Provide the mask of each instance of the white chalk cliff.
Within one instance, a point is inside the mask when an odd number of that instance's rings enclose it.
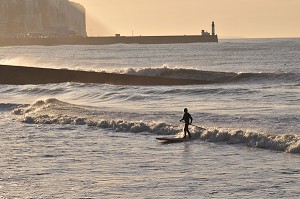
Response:
[[[19,35],[28,35],[61,36],[80,36],[84,37],[87,36],[86,29],[85,8],[81,5],[77,3],[71,2],[68,0],[0,0],[0,34]]]

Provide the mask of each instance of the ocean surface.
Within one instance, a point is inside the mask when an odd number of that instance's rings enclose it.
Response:
[[[0,64],[89,71],[101,71],[125,74],[143,75],[189,79],[210,80],[217,83],[203,85],[171,86],[135,86],[99,84],[88,84],[68,82],[59,84],[33,85],[0,85],[0,198],[273,198],[300,198],[300,39],[233,39],[223,40],[217,43],[151,45],[142,45],[64,46],[0,47]],[[169,144],[162,144],[154,138],[163,136],[178,137],[182,136],[183,124],[178,121],[182,118],[184,108],[188,108],[193,120],[194,126],[189,126],[194,138],[189,142]]]

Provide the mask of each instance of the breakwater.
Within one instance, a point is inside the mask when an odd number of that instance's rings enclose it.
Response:
[[[181,36],[135,36],[131,37],[127,36],[97,37],[60,37],[38,38],[0,38],[0,46],[18,46],[39,45],[49,46],[58,45],[97,45],[122,44],[161,44],[184,43],[195,43],[214,42],[218,42],[218,38],[217,35],[185,35]]]

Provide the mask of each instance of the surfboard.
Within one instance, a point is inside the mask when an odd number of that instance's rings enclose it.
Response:
[[[193,140],[188,138],[184,138],[168,137],[157,137],[156,139],[163,142],[164,143],[170,143],[183,142],[189,141]]]

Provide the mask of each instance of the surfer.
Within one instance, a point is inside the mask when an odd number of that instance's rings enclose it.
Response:
[[[188,133],[190,139],[191,137],[191,135],[188,128],[190,124],[192,124],[193,119],[191,115],[188,113],[188,109],[186,107],[184,110],[184,114],[182,120],[181,118],[180,122],[184,121],[185,122],[184,133],[184,138],[186,138],[186,133]]]

